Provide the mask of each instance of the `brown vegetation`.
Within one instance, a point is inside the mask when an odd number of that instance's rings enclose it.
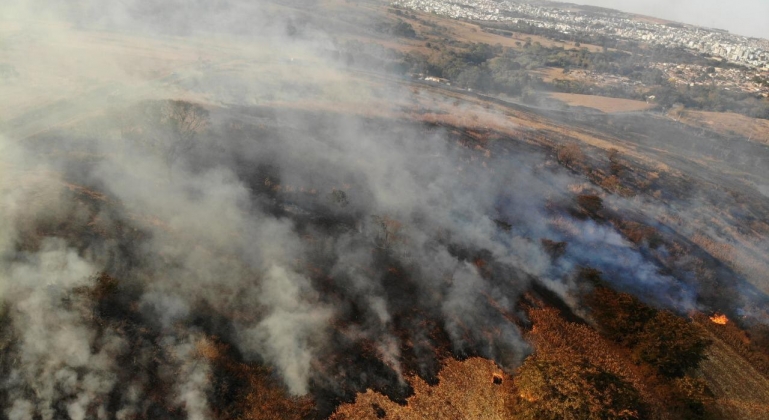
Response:
[[[577,196],[577,202],[581,208],[591,215],[595,215],[603,209],[603,200],[598,195],[590,194],[582,194]]]
[[[314,412],[314,405],[312,399],[308,397],[293,397],[289,396],[280,382],[275,378],[270,370],[256,364],[251,364],[234,361],[228,346],[213,339],[202,339],[197,344],[197,349],[200,355],[210,361],[216,369],[220,371],[218,389],[220,394],[216,397],[221,401],[232,401],[233,405],[217,407],[217,419],[255,420],[297,420],[311,417]]]
[[[529,314],[534,326],[527,337],[533,341],[536,349],[535,358],[551,362],[546,368],[551,369],[560,366],[551,373],[559,373],[571,385],[558,385],[567,388],[577,383],[581,383],[580,387],[590,390],[591,385],[582,383],[591,373],[601,372],[610,385],[595,386],[595,391],[604,396],[591,400],[593,404],[602,401],[609,405],[623,401],[625,402],[613,408],[615,413],[624,413],[625,417],[619,416],[609,418],[633,418],[630,413],[637,412],[639,418],[663,419],[670,418],[704,419],[711,415],[713,403],[709,389],[702,380],[692,376],[670,379],[658,373],[657,369],[641,360],[633,361],[632,349],[604,338],[588,326],[565,321],[556,310],[550,308],[530,309]],[[549,404],[559,405],[557,410],[567,410],[567,406],[560,405],[558,401],[575,401],[576,395],[571,398],[550,400]],[[618,399],[603,399],[608,393],[616,392],[624,396]],[[566,373],[581,370],[580,379],[570,378]],[[559,417],[548,417],[546,413],[541,418],[565,418],[562,411]],[[630,411],[616,410],[622,405]],[[524,385],[517,384],[522,390],[528,388]],[[637,392],[638,400],[631,398]],[[547,413],[557,408],[551,406]],[[586,415],[578,418],[591,418]],[[536,369],[542,371],[542,365]]]
[[[599,327],[604,336],[627,347],[637,343],[638,336],[646,324],[654,315],[654,310],[641,302],[633,296],[627,293],[618,293],[610,288],[598,286],[586,298],[586,302],[591,311],[591,315]]]
[[[520,390],[520,402],[516,411],[516,418],[528,420],[575,420],[582,419],[587,420],[636,419],[641,418],[642,406],[637,390],[619,377],[592,364],[586,359],[559,361],[551,360],[546,354],[543,358],[533,356],[527,359],[517,373],[516,382]]]
[[[161,108],[162,121],[170,126],[175,139],[167,148],[165,152],[165,159],[170,165],[182,154],[188,153],[195,145],[194,141],[199,132],[205,129],[208,124],[209,111],[199,105],[184,101],[178,100],[164,102]]]
[[[769,380],[755,369],[750,362],[745,360],[740,354],[722,340],[712,335],[713,343],[706,351],[707,358],[703,361],[699,370],[706,381],[714,396],[713,410],[722,418],[740,420],[761,420],[769,418]]]
[[[588,326],[567,322],[553,308],[530,309],[529,314],[534,326],[527,336],[534,344],[537,357],[560,363],[569,363],[573,361],[586,360],[593,366],[611,374],[630,384],[637,390],[643,404],[647,409],[650,418],[660,418],[666,410],[663,396],[658,394],[654,388],[653,375],[650,370],[637,367],[630,361],[629,353],[622,348],[601,337],[597,332]]]
[[[623,236],[636,245],[647,244],[653,248],[661,244],[662,238],[657,229],[637,222],[629,221],[620,221],[615,226],[619,229]]]
[[[769,144],[769,120],[753,118],[733,113],[725,113],[687,110],[679,113],[679,121],[697,128],[707,127],[709,129],[724,135],[739,135],[750,139],[753,141]]]
[[[656,367],[663,375],[671,377],[681,377],[688,371],[697,367],[705,357],[704,351],[711,343],[698,327],[668,311],[664,310],[658,312],[644,327],[638,337],[638,343],[634,348],[634,354],[638,359]]]
[[[471,419],[508,419],[512,417],[515,392],[512,377],[503,372],[491,361],[479,358],[472,358],[464,361],[448,360],[438,376],[439,384],[432,387],[419,377],[408,378],[414,389],[414,396],[408,398],[406,405],[399,405],[381,394],[370,390],[358,395],[355,402],[341,405],[330,418],[334,420],[374,420],[383,418],[390,419],[434,419],[438,420]]]
[[[635,359],[656,367],[661,375],[669,377],[681,377],[697,367],[704,357],[704,351],[710,343],[701,327],[666,310],[655,310],[631,295],[617,292],[605,286],[600,285],[584,298],[591,311],[591,315],[604,335],[612,340],[632,349]]]
[[[404,407],[371,390],[359,395],[355,403],[340,405],[332,419],[405,418],[455,419],[460,418],[645,418],[699,418],[712,403],[709,389],[713,389],[720,412],[727,418],[769,419],[769,355],[759,333],[750,335],[733,323],[696,322],[713,336],[704,336],[686,320],[667,311],[655,311],[630,295],[599,286],[586,299],[600,334],[587,325],[566,322],[555,310],[542,308],[529,311],[534,327],[528,335],[536,346],[537,354],[526,360],[519,373],[517,391],[513,379],[488,360],[474,358],[464,361],[449,360],[439,376],[439,385],[431,386],[418,377],[407,378],[416,391]],[[613,147],[616,139],[581,128],[564,127],[551,120],[521,111],[513,115],[499,106],[472,98],[461,103],[469,112],[423,113],[414,119],[477,129],[476,136],[517,137],[524,141],[552,146],[568,141],[555,152],[559,163],[574,170],[582,170],[587,158],[575,139],[602,148]],[[217,414],[219,418],[264,419],[291,419],[311,416],[314,410],[311,399],[290,397],[268,370],[256,364],[239,362],[223,344],[209,338],[198,343],[199,354],[210,361],[226,380],[216,388],[221,400],[235,399],[233,405],[224,405]],[[205,128],[206,110],[184,101],[167,102],[165,119],[179,141],[166,152],[170,164],[178,153],[194,146],[195,135]],[[102,235],[98,216],[72,210],[72,214],[89,214],[88,220],[67,220],[55,225],[30,228],[30,237],[36,238],[68,231],[92,231]],[[640,110],[649,106],[640,102],[571,94],[568,99],[609,112]],[[654,228],[634,221],[614,224],[633,244],[656,243],[660,235]],[[379,243],[383,249],[401,240],[402,223],[386,217],[373,220],[381,229]],[[610,173],[599,185],[612,192],[622,192],[624,163],[619,161],[616,152],[609,151]],[[741,132],[739,118],[721,128],[722,114],[704,116],[719,121],[712,129],[754,136],[753,140],[763,141],[761,125],[753,121]],[[724,262],[734,259],[735,248],[695,234],[694,242]],[[88,291],[96,301],[113,292],[117,281],[106,275],[99,278],[97,286]],[[604,208],[599,195],[581,194],[576,203],[593,216]],[[103,194],[69,184],[62,184],[84,204],[89,200],[108,200]],[[475,30],[473,25],[457,21],[452,29],[480,42],[487,37],[505,38]],[[345,110],[391,116],[387,107],[364,111],[353,102],[333,105]],[[564,253],[568,243],[542,240],[543,246],[555,259]],[[333,190],[332,199],[342,207],[347,203],[343,190]],[[698,113],[689,112],[682,122],[700,124]],[[705,380],[684,374],[696,367]],[[43,192],[39,198],[47,200],[59,194]],[[458,99],[447,92],[442,98]],[[519,413],[514,412],[517,397]]]
[[[704,328],[711,334],[715,336],[743,358],[756,370],[762,374],[766,379],[769,379],[769,345],[767,345],[765,334],[768,327],[759,324],[753,327],[753,333],[751,334],[745,331],[733,322],[730,322],[726,316],[722,314],[717,314],[712,317],[707,317],[702,314],[697,314],[694,318],[696,323]]]
[[[651,104],[643,101],[608,97],[593,95],[554,92],[549,94],[550,97],[565,103],[571,106],[578,106],[592,108],[608,113],[615,113],[641,111],[647,110],[655,107],[655,104]]]
[[[556,156],[559,162],[565,166],[574,169],[579,169],[585,160],[585,154],[577,143],[569,143],[558,148],[556,152]]]

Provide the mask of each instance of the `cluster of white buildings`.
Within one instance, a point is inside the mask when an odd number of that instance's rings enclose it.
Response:
[[[521,21],[537,27],[552,29],[568,34],[582,33],[602,35],[672,47],[681,47],[723,58],[731,62],[769,70],[769,41],[735,35],[722,30],[702,28],[690,25],[656,23],[635,18],[622,12],[595,10],[588,11],[552,6],[542,2],[532,3],[508,0],[395,0],[393,4],[410,9],[439,14],[453,18],[502,22],[514,22]]]

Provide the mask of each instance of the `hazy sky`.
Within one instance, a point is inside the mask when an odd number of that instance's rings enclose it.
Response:
[[[769,0],[565,0],[579,4],[586,4],[605,7],[657,17],[696,25],[720,28],[741,35],[760,37],[769,39]]]

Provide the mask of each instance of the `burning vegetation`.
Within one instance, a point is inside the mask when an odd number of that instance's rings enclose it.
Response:
[[[769,379],[766,284],[759,276],[769,230],[761,230],[759,216],[769,212],[769,202],[727,174],[747,171],[750,164],[728,160],[729,171],[707,171],[675,150],[659,154],[663,136],[690,141],[709,163],[720,148],[696,143],[695,134],[647,115],[601,117],[537,110],[481,96],[362,73],[348,53],[324,30],[337,20],[298,4],[254,10],[247,2],[225,2],[204,15],[223,18],[206,29],[219,32],[225,15],[235,34],[225,42],[212,37],[209,45],[157,34],[163,52],[186,64],[184,72],[114,75],[107,99],[86,94],[13,118],[0,128],[0,407],[2,418],[233,419],[496,419],[708,419],[718,415],[756,419],[766,406],[759,391]],[[713,372],[721,372],[727,354],[739,358],[741,373],[758,375],[755,396],[724,386]],[[51,25],[54,51],[64,36],[80,42],[107,42],[110,51],[138,41]],[[138,1],[128,10],[112,10],[117,30],[151,2]],[[759,407],[752,411],[720,411],[720,405],[744,403]],[[48,39],[42,31],[22,46],[33,51]],[[237,21],[238,15],[257,16],[257,23]],[[754,156],[767,157],[766,150],[748,149]],[[177,17],[172,9],[150,8]]]

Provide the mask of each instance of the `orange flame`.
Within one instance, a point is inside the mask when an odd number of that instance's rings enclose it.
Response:
[[[716,313],[715,315],[710,317],[710,320],[714,323],[721,325],[725,325],[728,323],[728,319],[725,315]]]

